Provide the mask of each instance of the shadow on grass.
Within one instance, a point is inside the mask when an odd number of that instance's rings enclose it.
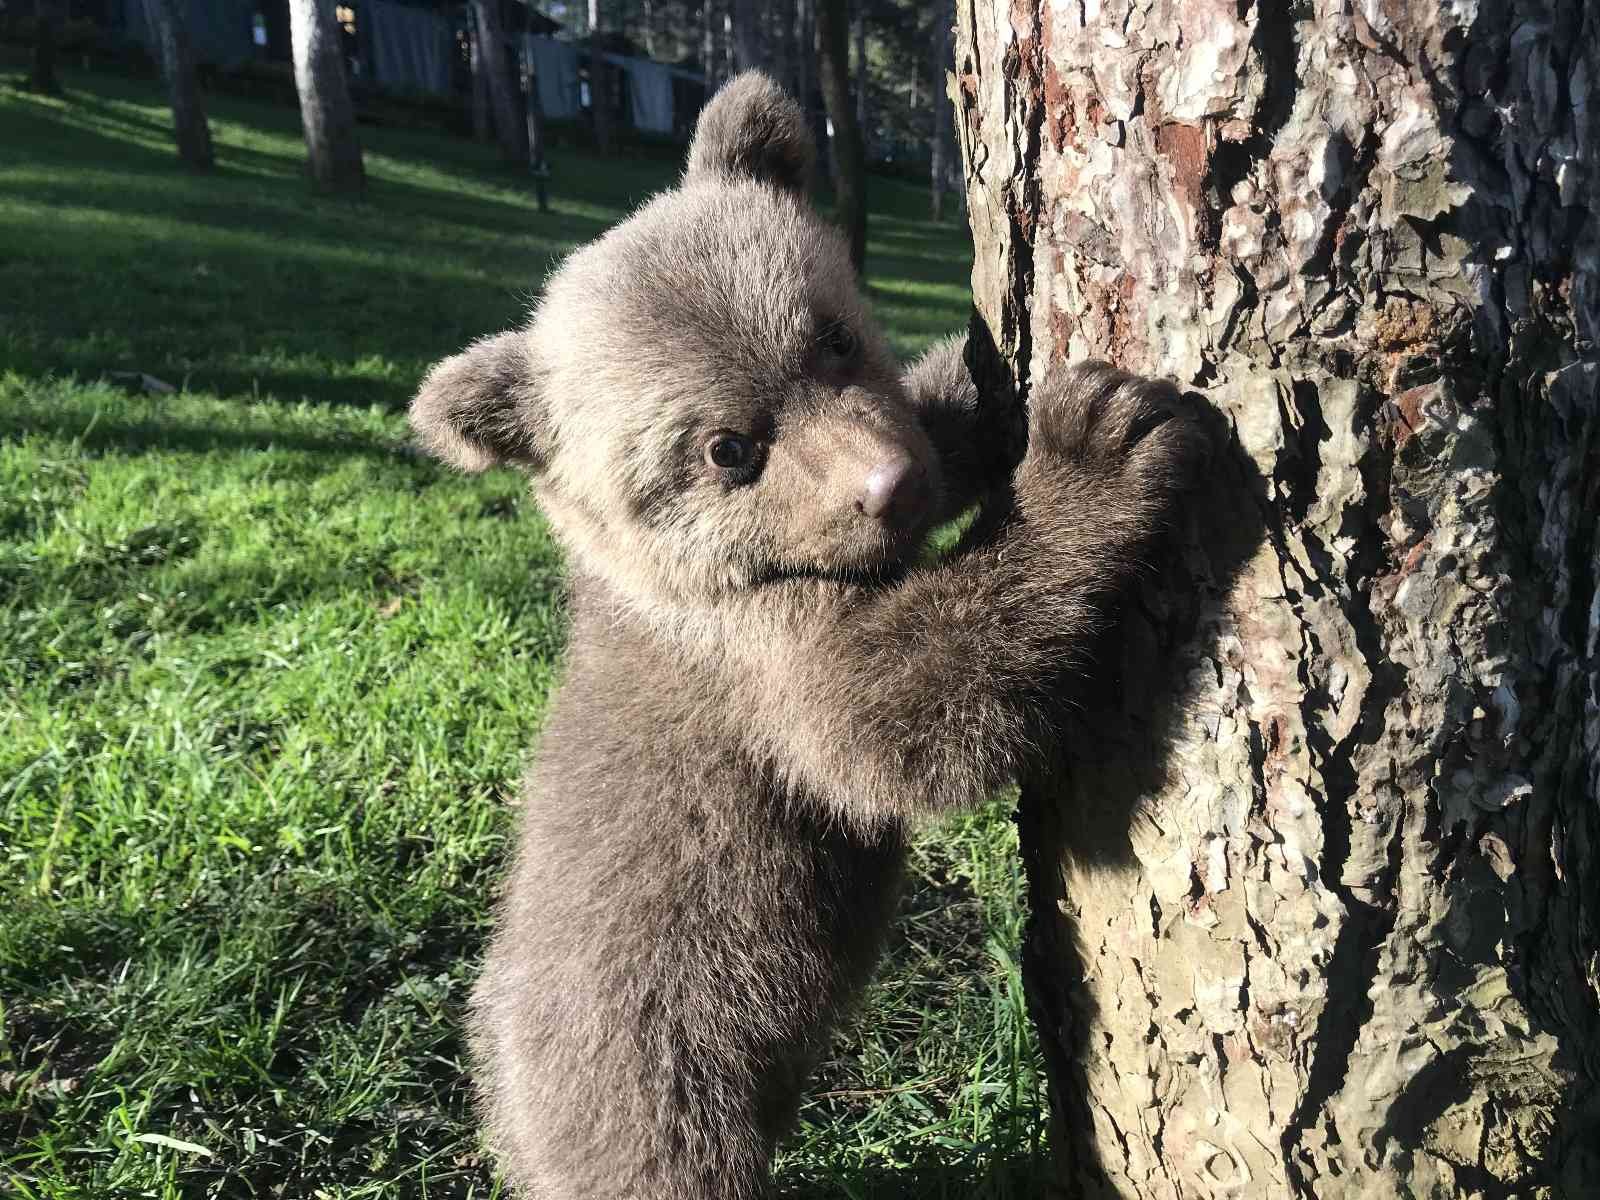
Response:
[[[167,418],[131,420],[105,416],[101,410],[86,418],[80,410],[58,416],[34,411],[22,414],[0,412],[0,438],[40,435],[72,442],[87,455],[115,454],[124,456],[160,451],[207,453],[218,451],[294,451],[344,456],[359,455],[410,462],[442,476],[443,472],[422,459],[407,443],[350,434],[318,435],[266,425],[224,428],[178,422]]]

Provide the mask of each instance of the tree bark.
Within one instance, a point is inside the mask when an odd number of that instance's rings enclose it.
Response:
[[[852,18],[853,63],[855,79],[854,95],[856,124],[861,138],[864,163],[870,151],[871,131],[868,114],[868,69],[866,47],[866,26],[864,5],[857,3]]]
[[[933,42],[933,64],[930,89],[931,107],[930,136],[930,210],[933,221],[942,220],[949,167],[946,160],[951,128],[951,101],[939,84],[951,73],[952,59],[951,19],[941,10],[937,10],[934,20]]]
[[[311,173],[318,187],[331,191],[360,192],[364,187],[364,170],[342,58],[340,32],[334,22],[331,0],[290,0],[290,22],[294,73]]]
[[[764,32],[761,26],[760,7],[756,0],[733,0],[730,10],[736,71],[768,66]]]
[[[611,116],[608,66],[604,58],[599,0],[588,0],[588,18],[590,30],[590,90],[594,137],[597,150],[602,154],[609,153],[611,137]]]
[[[813,92],[814,88],[813,68],[816,60],[816,45],[814,15],[815,0],[796,0],[795,39],[795,51],[794,62],[796,97],[807,117],[808,122],[814,124]]]
[[[28,87],[36,93],[54,95],[60,91],[56,70],[58,29],[62,19],[62,0],[35,0],[35,36]]]
[[[798,96],[797,83],[793,68],[795,55],[794,48],[795,0],[782,0],[770,9],[775,25],[771,39],[773,58],[773,73],[785,89]]]
[[[1479,4],[1117,2],[1085,6],[959,2],[958,117],[975,245],[973,364],[987,403],[1025,400],[1030,381],[1064,360],[1097,356],[1206,390],[1224,443],[1165,566],[1132,598],[1052,766],[1029,772],[1019,813],[1033,909],[1024,970],[1049,1069],[1062,1183],[1080,1197],[1575,1197],[1600,1184],[1600,400],[1600,8],[1580,0],[1486,0]]]
[[[866,224],[863,144],[850,94],[849,55],[849,28],[845,0],[816,0],[816,31],[819,79],[832,132],[829,141],[836,216],[849,238],[851,259],[859,273],[864,267]]]
[[[483,42],[475,17],[469,15],[468,25],[469,45],[469,66],[471,81],[471,118],[474,141],[485,143],[492,139],[493,131],[489,100],[489,87]]]
[[[176,147],[180,159],[189,166],[198,169],[210,169],[214,164],[214,150],[187,30],[187,17],[172,0],[145,0],[146,19],[159,50],[163,74],[168,86],[173,115]]]
[[[527,164],[527,147],[522,98],[508,61],[504,32],[500,23],[499,0],[472,0],[471,8],[487,81],[493,127],[503,162],[517,166]]]

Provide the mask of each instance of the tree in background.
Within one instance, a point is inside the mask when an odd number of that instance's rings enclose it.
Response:
[[[849,87],[849,27],[845,0],[816,0],[817,53],[820,83],[831,128],[830,159],[835,197],[836,218],[843,227],[849,240],[851,259],[858,272],[864,267],[866,224],[863,146]]]
[[[755,0],[733,0],[729,14],[731,18],[735,71],[755,68],[768,69],[771,65],[761,5]]]
[[[511,166],[527,164],[528,147],[522,98],[508,59],[506,38],[500,22],[500,0],[471,0],[471,10],[492,109],[492,123],[502,159]]]
[[[178,0],[145,0],[146,20],[158,46],[162,74],[167,84],[173,113],[176,148],[181,161],[195,169],[208,169],[214,165],[214,150],[187,28],[187,15],[181,8]]]
[[[321,189],[356,193],[364,189],[364,170],[345,73],[339,29],[334,20],[331,0],[289,0],[291,40],[295,79],[312,177]]]
[[[857,3],[851,16],[854,75],[855,79],[854,94],[856,124],[862,144],[863,163],[870,156],[872,144],[871,127],[869,120],[869,79],[868,66],[866,5]]]
[[[467,23],[468,50],[471,91],[470,99],[471,119],[474,140],[482,143],[490,141],[493,134],[492,119],[490,113],[489,88],[483,40],[479,31],[476,17],[469,12]]]
[[[609,152],[611,132],[611,96],[609,67],[604,57],[602,40],[600,0],[588,0],[588,13],[590,56],[590,94],[594,136],[597,149],[602,154]]]
[[[952,22],[948,15],[935,12],[932,41],[933,51],[930,90],[933,119],[929,138],[930,156],[930,187],[931,199],[930,214],[935,221],[942,221],[945,196],[949,183],[949,153],[953,127],[951,117],[952,105],[943,85],[953,63]]]
[[[56,73],[57,39],[62,17],[63,0],[35,0],[35,36],[29,81],[29,87],[34,92],[53,95],[59,93],[60,87]]]
[[[1582,0],[1511,0],[1493,5],[1205,4],[1159,0],[1141,9],[1018,2],[960,8],[957,72],[974,244],[975,370],[985,403],[1002,403],[1063,362],[1093,356],[1204,388],[1220,412],[1217,454],[1171,563],[1129,605],[1120,645],[1099,664],[1105,682],[1074,719],[1062,762],[1026,778],[1019,819],[1033,902],[1024,972],[1050,1075],[1063,1187],[1088,1199],[1593,1196],[1600,1173],[1600,501],[1600,7]]]

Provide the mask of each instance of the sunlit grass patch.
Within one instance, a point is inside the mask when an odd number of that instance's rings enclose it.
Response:
[[[212,97],[220,170],[197,177],[177,167],[157,86],[71,74],[62,101],[0,89],[0,906],[0,1195],[85,1200],[114,1196],[492,1196],[496,1187],[470,1113],[460,1046],[461,1007],[487,925],[519,771],[558,673],[564,626],[559,558],[519,478],[501,471],[464,479],[412,454],[400,410],[429,362],[519,318],[551,263],[675,177],[674,163],[557,156],[553,213],[540,216],[521,178],[501,171],[488,149],[429,133],[363,128],[371,188],[359,204],[311,195],[294,109]],[[921,840],[909,899],[884,972],[830,1054],[781,1160],[780,1181],[794,1196],[1023,1196],[1038,1159],[1040,1084],[1014,969],[1021,891],[1011,826],[1001,805]],[[960,226],[924,220],[922,189],[876,180],[869,288],[897,348],[907,355],[966,322],[969,251]],[[146,391],[145,374],[178,390]]]

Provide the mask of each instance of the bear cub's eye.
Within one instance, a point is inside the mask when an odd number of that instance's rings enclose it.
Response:
[[[746,436],[728,431],[718,431],[707,439],[704,449],[706,463],[727,472],[746,472],[753,466],[756,458],[756,447],[754,442]]]
[[[819,339],[825,351],[831,356],[841,360],[849,360],[854,356],[858,343],[855,335],[849,327],[841,322],[834,322],[824,329]]]

